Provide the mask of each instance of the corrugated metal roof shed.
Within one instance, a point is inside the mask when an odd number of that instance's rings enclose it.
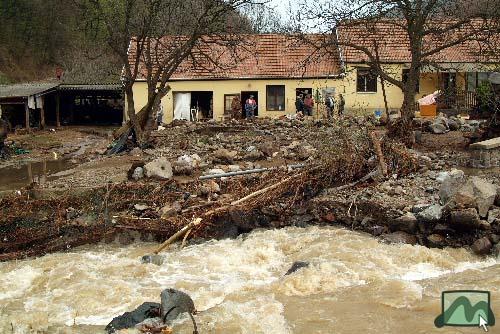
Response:
[[[0,85],[0,98],[12,98],[27,97],[33,95],[38,95],[43,94],[56,88],[61,84],[59,83],[27,83],[24,84]]]

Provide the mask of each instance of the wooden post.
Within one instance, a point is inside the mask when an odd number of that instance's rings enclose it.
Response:
[[[40,98],[41,102],[40,109],[40,125],[41,129],[44,129],[46,124],[45,123],[45,108],[44,104],[45,100],[44,96],[41,96]]]
[[[26,128],[29,132],[30,128],[30,118],[29,116],[30,112],[28,104],[28,98],[25,103],[25,118]]]
[[[60,94],[61,93],[57,92],[56,97],[56,126],[58,129],[61,125],[60,120]]]

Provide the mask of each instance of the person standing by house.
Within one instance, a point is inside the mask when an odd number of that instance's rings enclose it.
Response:
[[[338,110],[339,116],[342,116],[344,112],[345,104],[345,100],[342,94],[339,94],[339,103]]]
[[[254,116],[255,108],[256,110],[257,106],[256,100],[255,100],[253,95],[249,95],[251,96],[246,100],[245,105],[246,118],[253,118]]]
[[[231,118],[236,119],[241,119],[242,117],[242,108],[241,99],[239,95],[237,95],[232,99],[231,106],[231,114],[232,112]]]
[[[296,111],[296,113],[300,113],[303,114],[304,112],[304,101],[303,94],[298,94],[300,95],[297,95],[295,103]]]
[[[334,99],[330,93],[328,93],[325,99],[325,104],[327,111],[327,115],[328,119],[332,119],[333,115],[334,107],[335,107],[335,103]]]
[[[304,112],[305,116],[312,116],[312,112],[314,105],[314,101],[311,95],[312,94],[308,94],[304,100]]]

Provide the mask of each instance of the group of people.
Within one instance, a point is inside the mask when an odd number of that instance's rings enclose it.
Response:
[[[312,116],[313,107],[315,102],[311,94],[306,94],[304,98],[304,94],[299,94],[296,99],[295,105],[297,113],[304,116]],[[324,102],[327,112],[327,116],[330,120],[333,117],[336,105],[336,101],[330,92],[329,94],[326,95]],[[345,101],[343,95],[339,93],[338,110],[338,115],[340,116],[344,113]]]

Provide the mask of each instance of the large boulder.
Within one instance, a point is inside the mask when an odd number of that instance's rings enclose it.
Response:
[[[483,237],[483,238],[476,240],[472,246],[472,248],[473,252],[479,255],[485,255],[489,254],[493,246],[491,242],[488,237]]]
[[[392,231],[402,231],[406,232],[411,233],[415,232],[417,229],[417,219],[416,217],[413,213],[409,212],[402,216],[401,216],[389,223],[389,226]]]
[[[490,207],[494,204],[497,193],[497,187],[491,183],[479,177],[471,177],[468,181],[453,194],[448,202],[447,207],[451,210],[470,208],[477,208],[480,217],[486,218]]]
[[[189,295],[181,291],[173,289],[167,289],[161,292],[161,307],[160,312],[161,318],[165,323],[170,322],[178,318],[181,314],[186,313],[195,314],[196,312],[195,306],[193,301]]]
[[[430,132],[436,134],[443,134],[447,132],[449,132],[448,131],[447,127],[440,123],[434,123],[429,126],[429,128]]]
[[[145,173],[148,178],[153,178],[163,180],[170,180],[173,176],[173,172],[171,163],[164,157],[155,160],[149,163],[144,166]]]
[[[454,169],[448,172],[444,172],[440,173],[436,179],[437,181],[441,182],[439,193],[440,201],[443,205],[447,203],[456,191],[459,186],[463,184],[465,175],[463,171]]]
[[[126,312],[119,316],[114,318],[104,329],[109,333],[114,333],[117,331],[124,329],[132,328],[147,319],[157,317],[159,314],[160,308],[160,304],[156,303],[149,302],[145,302],[133,311],[131,312]]]
[[[451,225],[459,225],[460,227],[471,228],[479,228],[481,220],[477,211],[475,208],[468,208],[470,209],[455,210],[450,212],[450,216],[449,220]]]

